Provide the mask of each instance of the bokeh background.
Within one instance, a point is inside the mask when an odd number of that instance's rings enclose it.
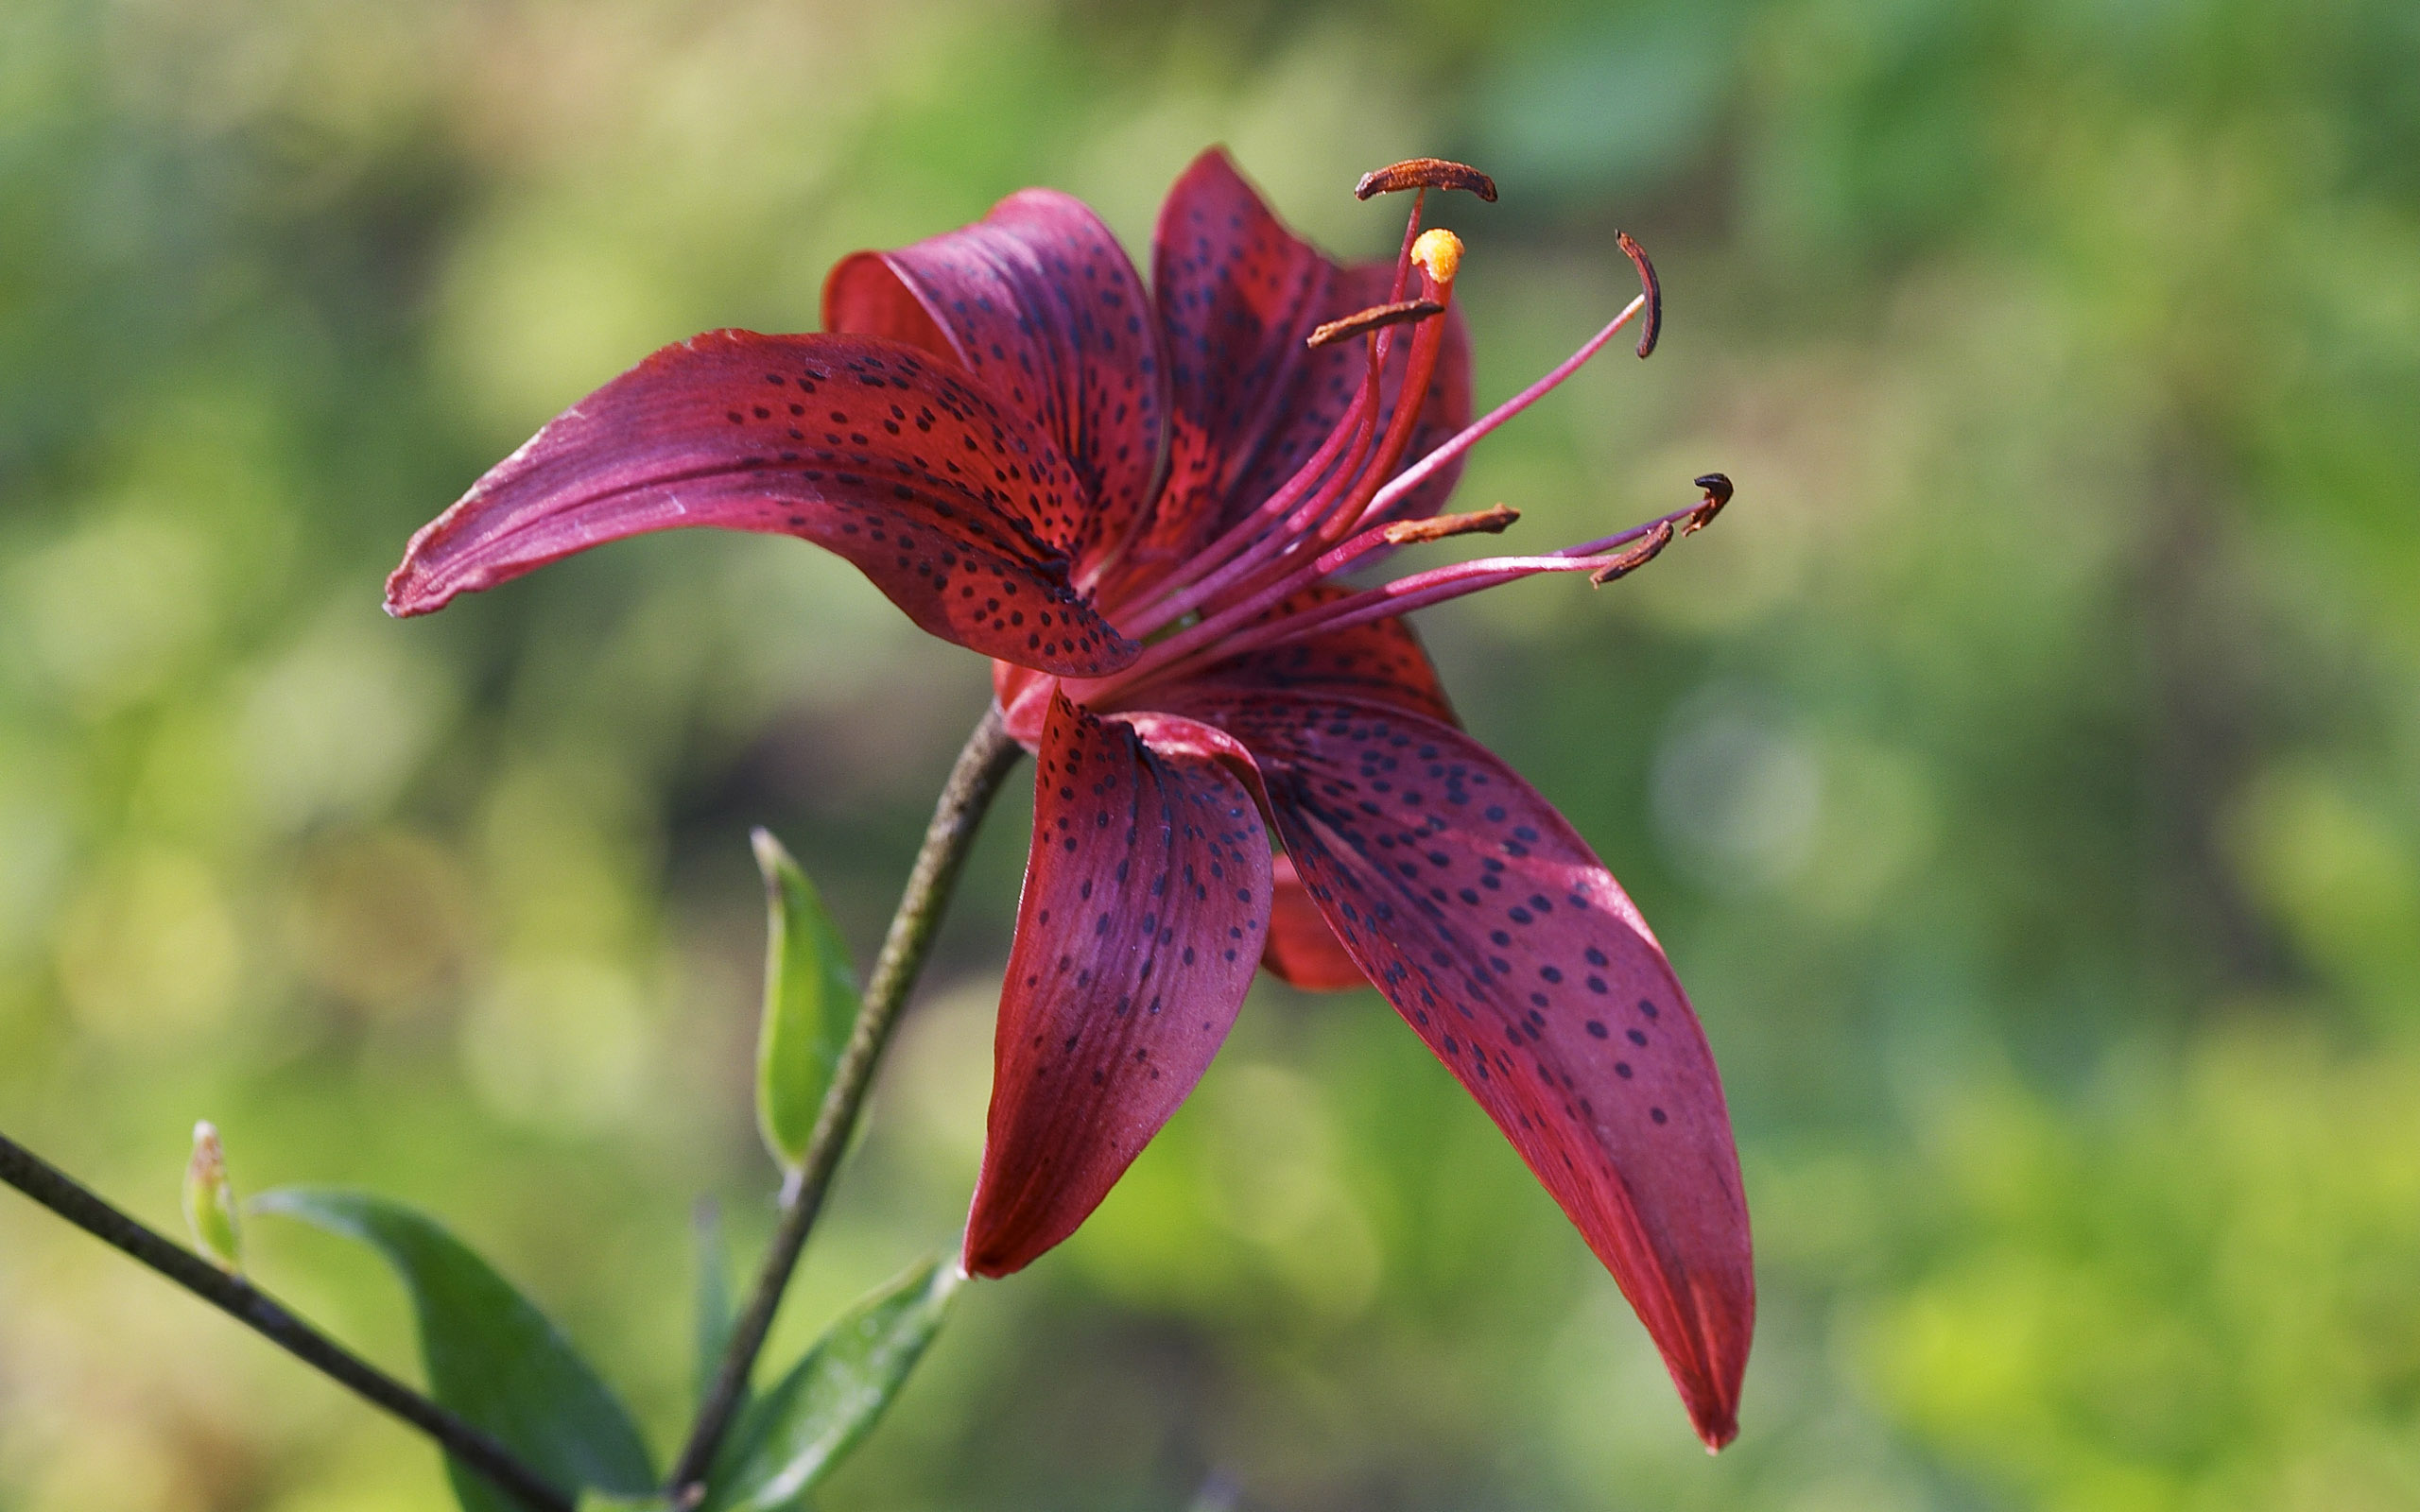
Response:
[[[698,534],[620,545],[409,625],[379,615],[379,582],[409,532],[552,413],[655,346],[709,326],[808,329],[832,259],[958,225],[1029,181],[1080,193],[1140,251],[1162,187],[1202,145],[1224,141],[1295,224],[1345,252],[1386,250],[1401,212],[1346,192],[1367,166],[1436,151],[1490,168],[1503,202],[1452,201],[1483,404],[1526,383],[1629,296],[1616,224],[1656,252],[1669,323],[1652,363],[1614,353],[1478,452],[1461,497],[1519,506],[1530,542],[1578,539],[1681,504],[1710,467],[1740,486],[1722,524],[1612,592],[1532,582],[1424,618],[1467,721],[1560,803],[1632,887],[1688,981],[1726,1074],[1757,1230],[1764,1311],[1737,1447],[1709,1462],[1618,1294],[1499,1139],[1373,993],[1309,999],[1264,984],[1201,1091],[1079,1237],[1014,1280],[977,1286],[897,1409],[824,1504],[880,1509],[1720,1509],[2139,1512],[2420,1508],[2420,12],[2406,0],[1645,0],[1638,4],[790,3],[786,0],[9,0],[0,8],[0,1125],[171,1230],[190,1125],[220,1123],[239,1184],[372,1184],[444,1215],[562,1318],[669,1448],[689,1398],[687,1213],[713,1196],[747,1253],[771,1212],[747,1098],[762,918],[747,827],[784,834],[869,955],[942,770],[987,694],[976,659],[918,636],[848,569],[794,542]],[[422,1442],[10,1194],[0,1196],[0,1510],[393,1512],[445,1504]],[[1023,853],[1023,803],[1002,806],[775,1346],[794,1351],[836,1306],[955,1234],[978,1152],[993,1004]],[[364,1254],[258,1221],[254,1273],[388,1364],[416,1371],[401,1295]]]

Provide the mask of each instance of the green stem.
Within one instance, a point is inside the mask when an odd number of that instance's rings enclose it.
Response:
[[[528,1467],[499,1440],[344,1349],[242,1278],[223,1271],[115,1207],[6,1136],[0,1136],[0,1180],[224,1312],[357,1394],[432,1437],[457,1461],[482,1475],[513,1501],[536,1512],[576,1512],[574,1500]]]
[[[717,1374],[668,1485],[677,1506],[694,1503],[726,1435],[794,1268],[817,1218],[899,1014],[926,958],[935,933],[982,818],[1022,749],[1006,732],[995,706],[970,735],[944,786],[867,986],[863,1005],[799,1169],[785,1189],[778,1226],[746,1308],[736,1322]]]

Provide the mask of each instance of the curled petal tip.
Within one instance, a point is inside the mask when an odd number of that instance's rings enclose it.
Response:
[[[1737,1437],[1738,1429],[1735,1406],[1726,1404],[1701,1412],[1693,1407],[1691,1413],[1693,1429],[1701,1439],[1710,1456],[1718,1454]]]
[[[1465,190],[1491,203],[1498,198],[1495,183],[1488,175],[1469,165],[1436,158],[1418,158],[1399,162],[1365,174],[1355,187],[1356,198],[1366,200],[1377,195],[1410,189],[1443,188]]]
[[[442,607],[451,595],[432,593],[412,562],[408,559],[389,576],[385,586],[383,608],[388,616],[399,619],[424,615]]]
[[[1022,1267],[1018,1264],[1007,1263],[997,1254],[987,1254],[978,1250],[978,1236],[970,1230],[966,1237],[957,1267],[969,1279],[1000,1279]]]

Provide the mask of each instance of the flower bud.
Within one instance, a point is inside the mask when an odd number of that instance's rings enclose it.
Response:
[[[198,1251],[222,1269],[233,1274],[241,1269],[241,1248],[236,1209],[218,1134],[214,1125],[205,1121],[196,1124],[192,1156],[187,1168],[183,1192],[184,1211]]]

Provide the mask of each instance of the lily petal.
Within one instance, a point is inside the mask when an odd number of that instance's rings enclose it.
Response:
[[[1069,582],[1069,550],[1081,527],[1080,491],[1051,439],[952,368],[898,343],[863,337],[717,331],[662,350],[558,417],[414,537],[386,589],[389,613],[421,614],[591,546],[649,531],[703,525],[800,536],[849,558],[924,629],[979,652],[1058,672],[1099,675],[1130,662],[1139,650],[1101,619]]]
[[[1150,302],[1126,251],[1088,207],[1062,192],[1030,188],[1003,199],[982,221],[892,251],[857,253],[833,267],[823,299],[826,330],[895,337],[956,361],[1054,438],[1093,504],[1076,546],[1079,571],[1119,541],[1150,497],[1166,447],[1167,386]]]
[[[1755,1312],[1750,1236],[1737,1157],[1716,1066],[1701,1027],[1663,953],[1626,895],[1583,841],[1533,789],[1485,748],[1450,726],[1373,701],[1195,690],[1171,707],[1223,729],[1253,752],[1273,822],[1311,897],[1349,954],[1491,1115],[1610,1270],[1660,1349],[1701,1437],[1714,1448],[1731,1439]]]
[[[1055,695],[1038,750],[1033,844],[1000,1008],[987,1142],[964,1246],[967,1270],[987,1277],[1013,1273],[1074,1231],[1197,1083],[1232,1024],[1260,954],[1269,909],[1270,852],[1253,798],[1219,759],[1150,748],[1131,726],[1090,714]]]
[[[1186,557],[1274,491],[1326,438],[1351,404],[1366,374],[1366,343],[1355,340],[1309,350],[1304,340],[1317,325],[1388,300],[1393,278],[1392,263],[1340,266],[1287,228],[1219,148],[1199,157],[1170,191],[1155,231],[1153,284],[1172,388],[1171,455],[1164,496],[1135,558],[1162,564]],[[1416,457],[1469,423],[1469,350],[1459,309],[1451,309],[1446,341],[1426,393],[1409,455]],[[1406,519],[1442,507],[1459,470],[1445,467],[1409,496],[1394,513]],[[1385,376],[1382,396],[1387,413],[1398,400],[1399,367]]]
[[[1273,863],[1271,914],[1262,965],[1278,978],[1298,988],[1315,991],[1342,990],[1370,985],[1366,976],[1342,946],[1310,897],[1289,857],[1280,856]]]

